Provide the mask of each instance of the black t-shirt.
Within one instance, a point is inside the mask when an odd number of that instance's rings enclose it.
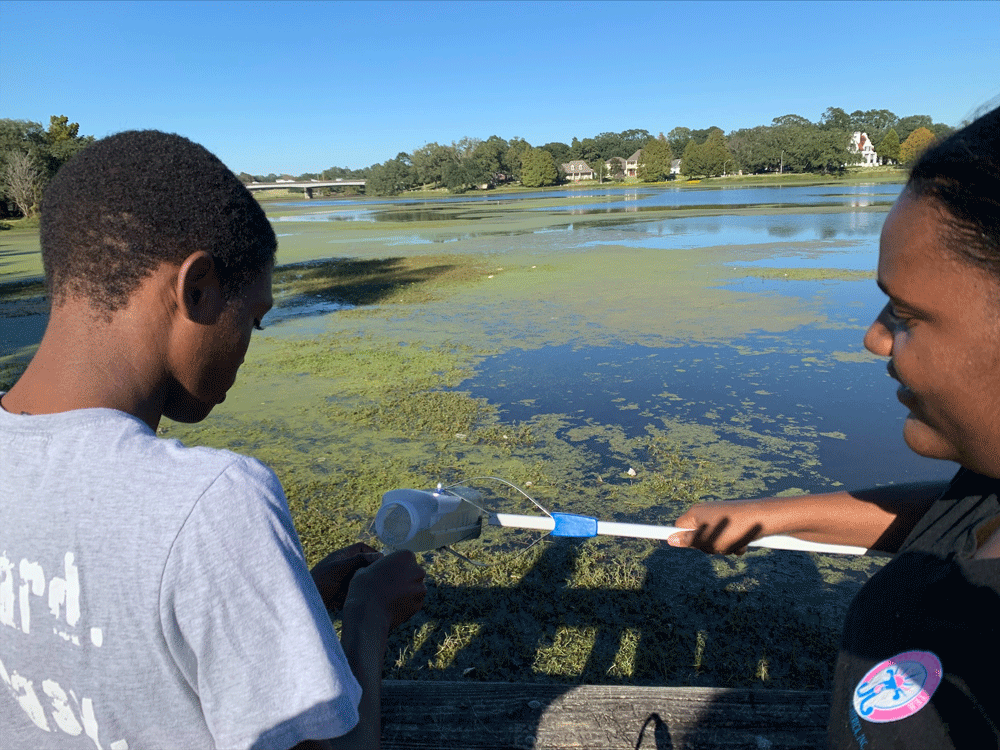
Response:
[[[831,750],[896,748],[938,750],[1000,748],[1000,560],[973,560],[974,552],[1000,522],[1000,481],[963,469],[957,473],[946,492],[926,511],[895,557],[866,583],[848,609],[835,675],[828,744]]]

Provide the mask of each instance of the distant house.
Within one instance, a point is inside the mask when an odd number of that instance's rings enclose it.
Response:
[[[625,175],[628,177],[638,177],[638,170],[641,165],[642,151],[640,148],[634,152],[626,161],[625,170]]]
[[[621,157],[614,156],[609,158],[605,163],[608,174],[612,176],[619,175],[624,176],[626,171],[626,160]]]
[[[878,157],[874,145],[865,132],[854,132],[849,149],[853,153],[859,153],[861,156],[861,165],[866,167],[878,165]]]
[[[596,177],[592,168],[584,160],[574,160],[567,163],[562,164],[561,168],[567,179],[571,181],[592,180]]]
[[[673,175],[677,175],[681,173],[681,158],[676,158],[671,161],[671,165],[670,172]]]

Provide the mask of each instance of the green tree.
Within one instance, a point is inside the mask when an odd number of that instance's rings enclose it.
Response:
[[[33,151],[44,146],[46,142],[46,134],[42,125],[34,121],[11,119],[0,119],[0,154],[11,150],[26,151]]]
[[[414,150],[411,156],[411,162],[415,170],[416,180],[418,184],[433,186],[443,185],[443,175],[447,165],[457,163],[459,158],[454,148],[433,142]]]
[[[929,128],[934,134],[937,140],[941,140],[945,139],[955,131],[955,128],[943,123],[935,123]]]
[[[599,159],[605,162],[615,155],[626,159],[652,137],[649,132],[643,129],[631,129],[620,133],[604,132],[590,138],[579,139],[574,137],[570,146],[568,156],[563,155],[557,144],[546,144],[545,148],[555,146],[552,150],[558,164],[573,160],[580,159],[590,163]]]
[[[593,139],[598,157],[606,162],[610,158],[618,153],[622,144],[622,137],[618,134],[611,132],[604,132],[594,137]]]
[[[706,163],[703,157],[701,144],[693,140],[690,140],[684,150],[681,163],[681,173],[685,176],[691,178],[698,176],[703,176],[707,174]]]
[[[796,114],[790,114],[772,119],[772,124],[776,126],[793,127],[804,127],[808,128],[814,124],[806,118]]]
[[[786,172],[790,171],[799,172],[808,171],[810,163],[811,138],[819,128],[805,118],[798,115],[786,115],[773,119],[770,131],[770,136],[774,145],[775,167],[779,172]]]
[[[550,142],[540,147],[550,153],[556,165],[568,162],[572,159],[570,146],[564,143],[558,142]]]
[[[374,165],[366,179],[365,191],[374,195],[387,196],[395,195],[414,186],[416,182],[416,175],[407,153],[401,152],[393,159],[387,161],[380,165]]]
[[[390,196],[398,194],[399,191],[394,180],[389,165],[389,161],[382,164],[373,165],[370,169],[370,173],[366,180],[365,190],[366,194],[377,196]]]
[[[934,143],[935,139],[934,133],[926,127],[920,127],[912,132],[900,146],[900,162],[905,165],[909,166],[916,162],[926,149]]]
[[[482,142],[481,139],[466,136],[456,142],[452,142],[452,147],[460,160],[469,159]]]
[[[604,178],[608,176],[609,171],[607,163],[602,159],[598,158],[587,165],[593,170],[595,179],[598,179],[599,183],[603,183]]]
[[[50,143],[54,143],[67,140],[73,140],[78,137],[79,127],[79,123],[70,123],[68,117],[64,115],[56,116],[54,115],[50,117],[50,125],[47,134],[47,138]]]
[[[447,164],[444,168],[442,176],[442,181],[445,187],[452,193],[463,193],[474,187],[479,181],[475,172],[474,167],[470,160],[467,159],[462,161]]]
[[[481,177],[479,184],[496,185],[505,178],[504,159],[509,148],[508,142],[498,136],[494,135],[478,144],[470,157],[473,164],[472,173]]]
[[[675,127],[666,134],[667,141],[670,146],[673,153],[682,155],[687,147],[691,139],[690,129],[685,127]]]
[[[932,132],[934,125],[931,117],[924,115],[912,115],[899,119],[894,126],[900,139],[901,143],[906,141],[913,132],[920,128],[925,128]]]
[[[79,137],[79,123],[70,123],[67,115],[50,116],[49,130],[45,133],[45,146],[37,155],[45,168],[47,180],[52,178],[61,166],[87,145],[95,139],[91,136]]]
[[[852,134],[846,130],[813,128],[807,129],[803,136],[803,140],[801,156],[803,161],[804,169],[811,172],[843,172],[846,164],[858,162],[861,158],[859,153],[850,149]]]
[[[895,163],[900,161],[900,141],[895,129],[890,128],[883,139],[876,148],[877,154],[884,163]]]
[[[894,127],[898,121],[898,117],[890,111],[884,109],[878,110],[872,109],[864,111],[856,110],[850,114],[850,126],[846,128],[850,133],[859,132],[866,133],[873,143],[880,143],[890,129]]]
[[[731,165],[735,165],[735,161],[727,146],[724,134],[720,128],[713,127],[706,130],[706,135],[702,143],[695,139],[690,140],[684,150],[681,162],[681,173],[688,177],[721,175]]]
[[[853,127],[851,117],[842,108],[829,107],[822,115],[819,124],[820,128],[828,130],[833,129],[847,131]]]
[[[588,163],[599,159],[603,159],[598,147],[598,142],[593,138],[585,138],[581,141],[574,138],[570,148],[569,159],[566,161],[575,160],[582,160]]]
[[[642,148],[642,162],[639,166],[637,175],[640,180],[646,182],[660,182],[670,179],[673,154],[665,136],[661,133],[659,137],[650,139]]]
[[[516,136],[510,140],[508,149],[502,161],[504,170],[509,180],[520,181],[521,176],[522,162],[524,154],[531,149],[531,145],[525,140]]]
[[[626,158],[618,156],[611,156],[608,161],[608,173],[611,178],[615,180],[620,180],[624,177]]]
[[[620,152],[616,154],[623,158],[627,158],[638,149],[652,137],[648,130],[642,129],[631,129],[623,131],[619,134],[620,142]]]
[[[729,151],[723,131],[715,126],[710,131],[701,147],[701,156],[703,163],[704,174],[711,176],[723,175],[734,162],[732,155]]]
[[[775,129],[767,126],[757,126],[752,128],[735,131],[727,137],[727,143],[734,160],[734,168],[750,173],[774,172],[779,170],[781,161],[780,149]]]
[[[320,178],[324,180],[349,179],[363,179],[363,170],[357,170],[344,167],[332,167],[325,170],[321,173]]]
[[[550,151],[543,148],[532,148],[525,152],[522,160],[521,183],[526,187],[538,187],[558,184],[559,178],[559,172],[555,160]]]

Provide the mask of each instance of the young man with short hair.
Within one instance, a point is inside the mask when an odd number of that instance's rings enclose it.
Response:
[[[155,131],[131,131],[96,141],[64,166],[46,190],[42,207],[41,244],[52,311],[42,343],[24,374],[0,400],[0,719],[4,748],[78,747],[143,750],[154,748],[288,748],[298,746],[378,747],[380,726],[380,680],[388,632],[420,609],[426,591],[423,572],[410,552],[383,557],[362,544],[334,554],[308,571],[280,483],[272,471],[252,458],[155,437],[160,418],[193,423],[205,418],[233,384],[255,328],[272,305],[271,277],[277,240],[264,213],[245,187],[212,153],[186,139]],[[343,636],[338,641],[326,608],[342,606]]]

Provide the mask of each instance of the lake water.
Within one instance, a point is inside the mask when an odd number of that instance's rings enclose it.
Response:
[[[329,207],[337,210],[326,213],[318,211],[312,220],[335,219],[361,208],[374,218],[380,209],[403,206],[436,209],[443,206],[498,205],[515,205],[522,202],[553,199],[566,199],[589,202],[582,205],[544,210],[580,210],[588,205],[592,210],[622,208],[638,210],[646,208],[673,207],[801,206],[816,205],[863,207],[882,204],[889,205],[897,198],[901,188],[898,184],[823,186],[722,187],[711,189],[626,187],[589,190],[585,189],[555,190],[526,193],[461,195],[427,199],[395,198],[355,200],[311,200],[286,205],[314,209]],[[299,220],[293,216],[278,221]]]
[[[939,478],[948,471],[941,462],[928,461],[906,450],[900,438],[905,411],[894,399],[895,384],[885,376],[884,366],[854,362],[804,361],[803,351],[814,352],[825,345],[837,350],[856,344],[857,332],[804,328],[763,354],[765,347],[776,344],[772,337],[752,336],[728,345],[691,345],[665,349],[636,346],[576,348],[570,345],[532,350],[512,350],[483,363],[479,374],[458,388],[499,404],[505,419],[529,422],[542,414],[570,415],[561,432],[567,436],[580,424],[602,423],[620,426],[628,438],[640,438],[652,429],[670,429],[671,425],[694,422],[712,426],[722,439],[758,448],[769,438],[797,444],[765,453],[786,478],[772,481],[768,491],[778,492],[795,487],[820,492],[832,482],[859,487],[896,481]],[[597,459],[597,468],[611,474],[620,463],[598,439],[590,445]],[[817,464],[806,470],[803,459]]]
[[[447,252],[503,254],[507,252],[572,255],[628,248],[667,254],[722,248],[729,278],[706,278],[706,289],[778,299],[810,313],[815,321],[779,332],[745,326],[726,341],[706,341],[695,333],[673,338],[665,321],[664,343],[648,346],[627,343],[595,345],[584,338],[541,346],[516,346],[519,322],[507,316],[483,324],[515,344],[479,365],[478,374],[456,388],[497,405],[504,420],[529,423],[549,413],[564,419],[563,437],[584,425],[614,426],[631,438],[683,424],[710,425],[721,440],[758,447],[788,478],[772,480],[769,491],[797,488],[820,492],[833,481],[856,487],[895,481],[941,478],[950,472],[950,465],[917,457],[900,440],[905,411],[894,398],[895,384],[885,375],[885,362],[865,354],[861,342],[866,326],[885,302],[873,280],[856,280],[836,272],[872,272],[876,265],[881,224],[902,186],[891,185],[753,188],[700,190],[661,189],[559,190],[524,195],[458,196],[429,200],[306,202],[307,222],[348,222],[376,227],[385,222],[413,226],[390,235],[373,234],[377,243],[403,252],[445,244]],[[611,471],[623,459],[597,438],[590,444],[596,468]],[[606,312],[596,305],[588,326],[607,327]],[[543,213],[552,220],[536,223],[510,220]],[[794,271],[816,271],[815,278],[796,278]],[[628,305],[629,293],[623,289],[620,305]],[[768,440],[786,447],[768,451]],[[543,298],[518,304],[550,304]],[[454,225],[431,229],[437,221]],[[358,242],[353,236],[333,244]]]
[[[500,353],[479,363],[476,374],[455,388],[496,405],[503,420],[531,423],[551,414],[563,420],[558,435],[588,449],[596,470],[617,471],[628,458],[601,438],[581,437],[580,427],[616,429],[629,439],[693,425],[712,429],[712,441],[752,447],[779,469],[768,482],[769,492],[795,487],[818,492],[836,481],[852,486],[946,476],[951,465],[914,456],[900,440],[904,414],[882,360],[866,355],[860,342],[866,327],[885,301],[871,278],[856,278],[875,269],[882,221],[901,186],[891,185],[717,189],[625,188],[414,199],[315,201],[280,205],[295,215],[274,217],[282,259],[379,258],[426,254],[475,255],[497,265],[520,264],[518,282],[492,290],[499,277],[444,305],[401,306],[399,314],[418,341],[434,328]],[[345,305],[333,297],[279,298],[265,336],[299,336],[322,332]],[[5,319],[1,355],[28,350],[40,337],[44,314]],[[526,270],[536,265],[550,275],[536,285]],[[684,448],[696,454],[700,447],[692,437]]]

